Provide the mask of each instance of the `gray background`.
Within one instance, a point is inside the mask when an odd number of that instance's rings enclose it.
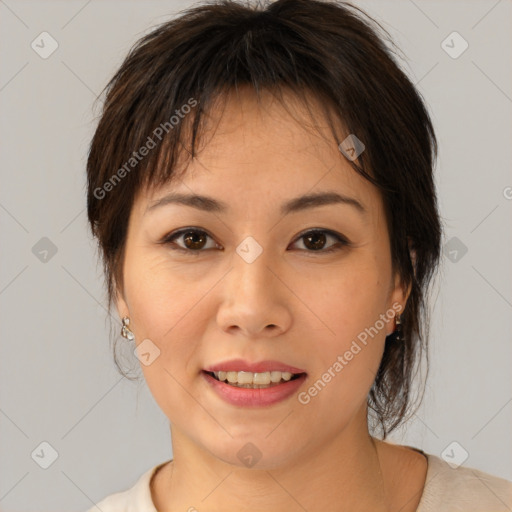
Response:
[[[131,486],[144,470],[172,457],[168,424],[144,384],[129,383],[117,373],[111,356],[103,280],[95,246],[86,229],[84,168],[88,144],[95,125],[93,101],[121,62],[131,45],[155,24],[166,20],[179,9],[191,5],[189,1],[0,1],[1,66],[0,91],[1,186],[0,191],[1,262],[0,273],[1,338],[0,377],[0,510],[7,512],[85,510],[105,495]],[[512,295],[511,284],[511,109],[512,105],[510,1],[381,1],[356,2],[384,24],[409,59],[403,65],[428,102],[441,144],[437,180],[448,245],[434,293],[430,375],[423,405],[411,422],[391,439],[440,456],[454,440],[470,454],[465,464],[512,480],[512,449],[511,322]],[[455,60],[446,53],[440,43],[455,30],[469,43],[469,48]],[[30,45],[42,31],[48,31],[60,46],[45,60]],[[31,456],[44,440],[58,452],[58,459],[47,469],[42,469]],[[58,251],[41,262],[41,240],[46,236]]]

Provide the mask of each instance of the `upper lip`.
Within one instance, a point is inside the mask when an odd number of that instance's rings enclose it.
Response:
[[[204,371],[208,372],[227,371],[241,371],[257,373],[261,373],[269,371],[275,371],[288,372],[296,374],[305,373],[305,371],[278,361],[269,360],[257,362],[250,362],[240,359],[233,359],[235,360],[224,361],[204,368]]]

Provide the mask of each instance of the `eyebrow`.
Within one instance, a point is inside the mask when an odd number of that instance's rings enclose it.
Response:
[[[284,215],[301,211],[320,206],[335,204],[343,204],[351,206],[358,210],[362,214],[366,214],[367,210],[359,201],[354,198],[334,192],[324,192],[313,194],[305,195],[289,200],[282,204],[281,209],[281,214]],[[175,193],[171,193],[155,201],[148,206],[145,213],[146,214],[158,208],[171,204],[179,204],[195,208],[207,212],[224,213],[229,210],[228,204],[208,196],[200,195]]]

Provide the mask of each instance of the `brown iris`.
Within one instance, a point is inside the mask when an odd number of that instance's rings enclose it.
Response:
[[[324,247],[326,239],[325,233],[319,232],[311,232],[308,234],[303,236],[304,241],[304,245],[310,249],[314,250],[318,250]]]
[[[195,250],[201,249],[205,244],[208,236],[204,233],[195,231],[190,231],[184,234],[183,239],[185,245],[188,249]]]

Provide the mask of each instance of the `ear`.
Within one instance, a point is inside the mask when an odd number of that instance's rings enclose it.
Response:
[[[408,236],[408,243],[409,255],[412,263],[414,274],[416,274],[416,265],[417,259],[416,250],[414,249],[412,240]]]
[[[412,283],[410,283],[406,286],[398,272],[395,273],[391,291],[389,305],[389,309],[395,311],[395,314],[401,314],[404,310],[412,289]],[[408,238],[409,253],[414,271],[415,273],[416,265],[416,253],[412,246],[412,242]],[[389,322],[387,329],[387,335],[391,334],[394,329],[394,322]]]
[[[115,305],[119,315],[121,319],[124,317],[129,316],[129,308],[125,298],[123,290],[120,290],[115,284]]]

